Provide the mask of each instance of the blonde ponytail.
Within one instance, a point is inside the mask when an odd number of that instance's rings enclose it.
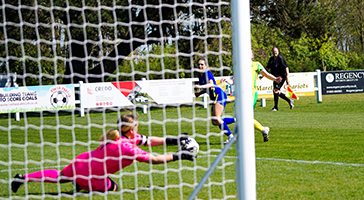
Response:
[[[105,134],[102,134],[99,140],[100,141],[104,141],[104,139],[105,141],[104,136],[106,136],[106,139],[109,140],[114,140],[114,141],[118,139],[120,136],[120,134],[118,130],[114,129],[112,129],[108,130]]]

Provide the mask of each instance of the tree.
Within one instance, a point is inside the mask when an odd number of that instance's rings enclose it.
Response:
[[[341,50],[348,52],[353,52],[364,53],[364,2],[361,0],[331,1],[325,0],[325,4],[337,8],[336,11],[338,16],[337,21],[337,27],[336,36],[338,39],[338,45]]]
[[[58,57],[62,58],[66,56],[64,48],[61,44],[61,29],[58,23],[51,24],[51,13],[49,9],[40,8],[36,9],[34,5],[34,1],[27,0],[21,1],[22,5],[21,8],[18,1],[13,1],[5,0],[0,12],[0,39],[0,54],[2,59],[0,59],[0,73],[6,73],[15,72],[22,77],[21,85],[55,84],[61,80],[59,74],[63,74],[64,71],[62,59],[55,59]],[[38,1],[39,5],[44,6],[50,6],[46,2]]]
[[[67,25],[71,25],[69,39],[72,38],[70,41],[70,58],[77,58],[67,62],[64,83],[81,81],[94,82],[103,81],[115,71],[120,63],[129,55],[134,59],[133,52],[139,47],[154,44],[165,46],[168,40],[173,41],[179,53],[189,54],[193,51],[190,40],[184,40],[183,36],[189,37],[193,35],[200,36],[206,35],[206,30],[213,32],[216,30],[213,22],[208,22],[199,23],[204,18],[217,18],[226,15],[219,13],[218,9],[222,6],[211,4],[207,5],[201,4],[195,4],[187,5],[187,0],[164,0],[160,6],[160,0],[153,0],[147,1],[141,0],[135,1],[119,0],[114,3],[119,6],[114,10],[113,1],[104,1],[99,2],[108,9],[101,8],[96,10],[91,9],[84,11],[80,8],[87,6],[96,6],[98,1],[86,1],[87,5],[83,5],[77,1],[71,3],[78,8],[73,9],[64,15],[63,21]],[[103,53],[100,59],[91,58],[99,61],[99,65],[93,60],[88,60],[92,52],[95,42],[90,42],[90,40],[101,41],[108,37],[113,40],[111,50],[108,54]],[[191,70],[191,58],[180,59],[187,64],[182,66],[179,58],[176,62],[177,68],[181,66]],[[83,25],[85,22],[94,25],[86,28],[79,28],[71,24]],[[93,68],[87,69],[87,62],[92,63]],[[104,44],[97,49],[95,54],[104,48]],[[106,24],[105,27],[98,27],[99,22]],[[187,22],[179,22],[179,19],[187,19]],[[92,38],[95,34],[100,38]],[[81,19],[82,13],[86,16]],[[203,3],[204,1],[198,2],[195,3]],[[116,21],[118,25],[114,26]],[[97,18],[94,16],[102,16]]]
[[[291,43],[292,41],[300,39],[305,34],[310,37],[322,39],[327,35],[330,39],[334,29],[335,15],[334,11],[323,7],[315,0],[275,0],[271,1],[265,0],[260,0],[251,2],[252,18],[252,23],[261,23],[265,24],[272,29],[279,29],[284,36],[287,44]],[[293,47],[291,46],[289,51],[293,51]]]
[[[50,2],[44,0],[34,1],[26,0],[19,2],[5,0],[5,5],[0,8],[6,16],[0,18],[2,27],[0,34],[2,41],[0,45],[0,53],[3,59],[0,60],[0,70],[10,72],[16,72],[24,76],[24,85],[45,84],[58,84],[63,78],[63,83],[92,82],[104,81],[108,76],[117,77],[112,75],[121,63],[129,56],[133,57],[136,49],[153,44],[164,46],[174,43],[177,52],[181,55],[176,61],[177,71],[181,69],[191,70],[193,62],[193,55],[196,49],[192,48],[202,39],[208,39],[207,46],[218,37],[223,38],[228,36],[217,37],[213,36],[221,33],[220,19],[230,20],[229,7],[229,1],[210,0],[208,4],[203,0],[195,1],[191,3],[187,0],[131,0],[91,0],[79,1],[75,0],[65,1],[54,0]],[[191,40],[191,36],[198,36]]]

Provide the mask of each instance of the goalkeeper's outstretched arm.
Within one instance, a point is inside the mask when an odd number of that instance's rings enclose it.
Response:
[[[181,143],[182,141],[187,139],[188,137],[188,133],[183,133],[175,137],[169,137],[165,138],[165,137],[148,136],[142,135],[142,139],[141,140],[140,145],[148,146],[152,146],[171,145],[181,145]]]
[[[173,154],[161,155],[155,156],[151,154],[149,158],[146,162],[153,164],[160,164],[167,163],[172,161],[183,160],[188,160],[193,161],[197,156],[195,155],[191,152],[187,150],[180,150]]]

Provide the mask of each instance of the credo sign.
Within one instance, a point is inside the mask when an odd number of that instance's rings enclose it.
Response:
[[[113,107],[124,106],[133,106],[142,96],[144,102],[154,101],[158,104],[167,104],[190,103],[193,101],[192,82],[191,80],[183,79],[172,79],[170,80],[160,80],[138,81],[112,82],[98,83],[86,83],[80,85],[81,91],[81,103],[83,108]]]

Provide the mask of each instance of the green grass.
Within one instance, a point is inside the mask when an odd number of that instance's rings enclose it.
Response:
[[[288,105],[281,99],[278,112],[269,112],[274,102],[268,98],[266,108],[257,106],[254,117],[264,125],[271,129],[269,142],[264,143],[261,133],[255,131],[257,180],[257,199],[364,199],[363,185],[364,165],[363,138],[364,94],[351,94],[349,95],[328,95],[323,97],[323,103],[316,103],[316,97],[303,97],[295,103],[294,109],[290,110]],[[18,122],[6,114],[0,115],[0,198],[22,198],[26,195],[31,195],[30,198],[65,198],[90,199],[90,195],[86,192],[75,194],[71,183],[59,184],[30,182],[21,187],[16,194],[11,192],[9,180],[17,173],[26,173],[36,171],[43,167],[61,169],[80,153],[97,148],[99,135],[105,130],[115,127],[118,116],[129,111],[109,112],[94,112],[82,118],[67,112],[57,114],[49,113],[38,114],[29,112]],[[226,137],[221,135],[218,128],[211,125],[209,119],[209,110],[196,105],[195,107],[168,107],[164,110],[153,106],[146,115],[139,112],[139,133],[153,136],[176,135],[182,132],[190,132],[200,144],[200,153],[196,162],[185,161],[156,165],[135,162],[112,177],[119,183],[120,191],[106,194],[109,199],[188,199],[188,197],[222,148]],[[198,199],[222,199],[227,198],[236,199],[235,166],[235,146],[233,146],[199,194]],[[156,154],[172,153],[176,151],[176,146],[146,148],[144,149]],[[234,116],[234,103],[228,103],[225,115]],[[105,194],[93,194],[92,199],[105,199]],[[234,124],[229,127],[233,129]]]

